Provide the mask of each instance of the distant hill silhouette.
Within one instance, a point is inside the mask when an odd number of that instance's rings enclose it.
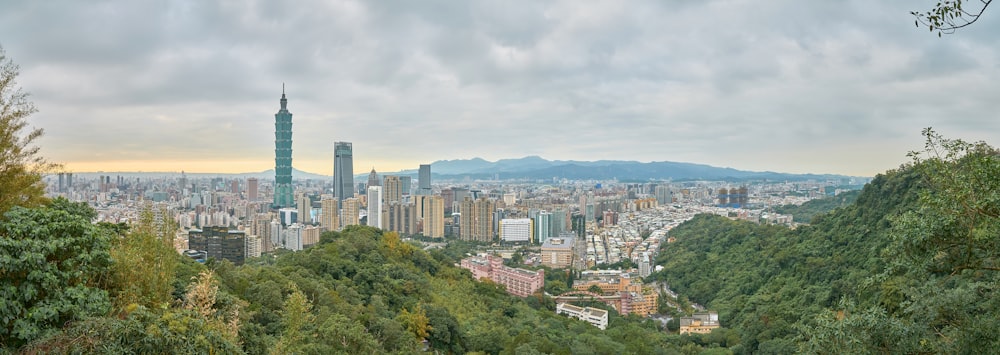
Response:
[[[431,164],[433,178],[437,180],[484,179],[491,179],[498,174],[501,179],[541,179],[602,180],[617,179],[623,181],[636,181],[673,179],[678,180],[774,180],[840,179],[848,176],[827,174],[795,174],[766,171],[762,172],[747,171],[701,164],[665,161],[644,163],[635,161],[605,160],[595,161],[547,160],[538,156],[528,156],[516,159],[503,159],[493,162],[478,158],[435,161]],[[229,174],[215,173],[186,173],[191,177],[237,177],[246,178],[253,177],[263,180],[274,179],[273,168],[266,171]],[[180,172],[99,172],[95,173],[78,173],[82,177],[95,177],[99,175],[123,176],[127,178],[140,177],[179,176]],[[331,179],[331,175],[316,174],[293,169],[293,180],[312,179],[320,180]],[[380,172],[380,175],[391,174],[417,177],[417,169],[394,172]],[[364,179],[368,172],[354,175],[356,179]]]
[[[846,178],[846,176],[829,174],[792,174],[767,171],[763,172],[746,171],[729,168],[714,167],[709,165],[666,161],[645,163],[634,161],[605,160],[597,161],[552,161],[536,156],[529,156],[519,159],[504,159],[492,162],[479,158],[463,160],[443,160],[432,163],[432,173],[437,179],[491,178],[498,173],[501,179],[523,178],[532,179],[548,179],[555,178],[604,180],[616,178],[630,181],[656,179],[693,180],[741,180],[758,179],[781,180],[830,179]],[[399,172],[407,175],[416,173],[415,169]]]

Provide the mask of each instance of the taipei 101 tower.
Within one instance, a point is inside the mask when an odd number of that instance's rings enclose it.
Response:
[[[286,99],[283,85],[282,95],[280,101],[280,109],[275,115],[275,182],[273,208],[279,208],[294,207],[292,180],[292,115],[287,109],[287,99]]]

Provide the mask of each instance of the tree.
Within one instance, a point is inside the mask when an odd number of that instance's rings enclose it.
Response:
[[[57,199],[48,207],[28,209],[23,207],[15,207],[4,215],[0,223],[0,303],[0,346],[19,345],[46,335],[58,329],[68,322],[106,313],[111,305],[108,292],[97,287],[102,276],[106,274],[111,262],[109,251],[109,236],[106,230],[91,223],[93,212],[82,203],[72,203],[63,199]]]
[[[995,236],[1000,235],[1000,152],[983,142],[970,143],[959,139],[947,139],[928,128],[923,131],[926,141],[924,150],[909,153],[915,167],[921,171],[928,188],[920,192],[920,207],[903,215],[895,221],[894,234],[903,258],[908,264],[935,273],[956,274],[965,270],[980,271],[1000,271],[1000,240]]]
[[[16,206],[35,207],[46,201],[44,194],[44,185],[41,180],[43,174],[53,171],[59,166],[49,162],[38,154],[40,148],[32,143],[44,134],[42,128],[29,128],[26,119],[38,109],[27,99],[29,95],[16,86],[16,78],[19,73],[19,67],[6,57],[4,50],[0,46],[0,215]]]
[[[917,18],[914,23],[916,27],[927,26],[931,32],[937,30],[939,38],[942,34],[949,34],[953,33],[958,29],[968,26],[976,22],[985,11],[987,7],[991,4],[992,0],[967,1],[961,0],[946,0],[937,3],[933,9],[925,12],[911,11],[911,14]],[[973,3],[972,9],[963,5],[968,3]]]

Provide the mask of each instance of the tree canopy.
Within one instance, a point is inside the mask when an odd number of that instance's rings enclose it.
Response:
[[[39,154],[40,147],[34,144],[35,140],[43,135],[43,129],[28,127],[27,118],[38,110],[28,99],[28,94],[17,86],[16,79],[19,73],[19,67],[8,58],[4,50],[0,46],[0,215],[15,206],[37,206],[45,201],[42,174],[53,171],[58,166],[49,162]]]

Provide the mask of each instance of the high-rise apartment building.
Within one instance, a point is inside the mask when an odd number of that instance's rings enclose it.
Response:
[[[383,213],[382,192],[382,186],[369,186],[367,189],[368,208],[367,209],[368,214],[367,221],[367,225],[378,228],[385,228],[382,222]]]
[[[280,110],[275,115],[275,181],[273,207],[278,209],[294,206],[292,179],[292,114],[287,109],[287,100],[283,87],[283,92],[280,101]]]
[[[442,197],[444,205],[444,210],[446,214],[450,214],[454,211],[453,205],[455,201],[455,194],[453,189],[442,189],[440,196]]]
[[[406,203],[392,202],[386,204],[387,216],[385,223],[387,230],[394,231],[404,236],[416,234],[417,230],[417,222],[418,218],[414,204]]]
[[[306,224],[312,223],[311,214],[311,201],[309,197],[304,195],[298,197],[297,201],[298,213],[298,219],[299,223]]]
[[[417,193],[419,195],[431,195],[431,164],[420,164],[419,169],[418,181],[419,187]]]
[[[337,200],[340,208],[343,208],[343,201],[349,198],[353,198],[355,189],[353,173],[353,154],[351,142],[334,142],[334,170],[333,174],[334,196]],[[347,221],[345,219],[345,226]]]
[[[440,196],[428,196],[422,200],[422,217],[423,235],[429,237],[440,238],[444,238],[444,199]]]
[[[383,198],[386,205],[396,202],[401,202],[403,193],[401,180],[399,176],[391,175],[386,175],[382,184],[384,194]]]
[[[495,203],[485,197],[474,200],[467,198],[460,203],[460,239],[465,240],[488,242],[493,241],[493,220],[495,207]]]
[[[341,202],[342,204],[342,226],[359,225],[359,218],[360,202],[358,198],[352,198],[345,199]]]
[[[320,220],[320,225],[328,231],[334,231],[339,229],[340,225],[338,203],[339,202],[335,199],[326,198],[326,199],[321,200],[321,208],[322,210]]]
[[[247,178],[247,192],[246,199],[249,201],[256,201],[258,198],[258,194],[259,182],[257,178]]]

